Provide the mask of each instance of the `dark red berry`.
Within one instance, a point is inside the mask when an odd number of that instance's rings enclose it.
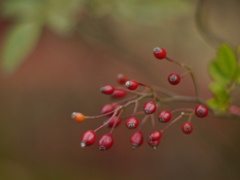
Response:
[[[125,84],[127,80],[126,76],[122,74],[118,74],[117,77],[117,82],[120,84]]]
[[[143,109],[146,115],[147,114],[151,114],[155,112],[156,110],[156,104],[153,102],[146,102],[143,107]]]
[[[208,114],[208,108],[206,106],[202,105],[198,105],[195,109],[195,115],[200,118],[203,118],[207,116]]]
[[[158,148],[157,147],[160,143],[160,138],[159,140],[153,141],[148,141],[148,145],[152,147],[154,149]]]
[[[129,129],[133,129],[137,127],[138,127],[139,122],[138,121],[135,117],[131,117],[127,119],[125,123],[127,128]]]
[[[116,116],[115,115],[109,123],[108,122],[108,127],[115,127],[119,126],[121,122],[121,118],[120,118]],[[111,118],[111,117],[110,116],[110,118]]]
[[[114,142],[112,135],[108,133],[109,134],[105,134],[100,137],[98,141],[99,150],[103,151],[108,149],[111,148]]]
[[[160,139],[162,135],[162,132],[160,131],[155,131],[151,132],[148,136],[148,141],[155,141]]]
[[[130,140],[131,145],[132,143],[132,149],[136,149],[137,147],[141,146],[141,145],[143,142],[143,135],[141,131],[139,130],[135,132],[131,135]]]
[[[104,114],[108,113],[114,110],[114,106],[111,104],[108,104],[104,105],[101,109],[101,113]]]
[[[161,122],[167,122],[171,120],[171,113],[168,111],[164,110],[164,111],[159,112],[158,116],[158,120]]]
[[[100,89],[101,92],[105,94],[112,94],[114,91],[114,87],[110,85],[107,85],[101,88]]]
[[[84,132],[81,137],[81,147],[90,146],[95,143],[96,137],[96,133],[94,131],[90,130],[89,130],[85,132]]]
[[[114,91],[111,96],[113,97],[111,98],[120,98],[124,97],[127,93],[126,91],[122,90],[114,90]]]
[[[173,73],[168,76],[168,80],[170,84],[175,85],[179,84],[179,83],[181,79],[180,75],[175,73]]]
[[[193,128],[192,124],[191,124],[187,122],[181,125],[183,126],[180,128],[182,128],[182,132],[186,134],[190,134],[193,130]]]
[[[158,59],[164,59],[166,56],[166,52],[163,48],[155,47],[153,50],[153,52],[154,56]]]
[[[130,81],[126,81],[125,85],[128,89],[133,90],[137,89],[138,85],[138,83],[137,82],[133,80],[128,80]]]

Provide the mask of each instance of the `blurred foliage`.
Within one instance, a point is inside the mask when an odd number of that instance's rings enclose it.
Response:
[[[150,1],[140,0],[130,0],[132,1],[124,0],[120,1],[116,0],[42,0],[4,0],[2,3],[1,13],[4,18],[12,19],[13,24],[8,31],[5,38],[4,43],[2,62],[2,67],[5,72],[10,73],[14,72],[21,64],[37,43],[40,37],[42,28],[45,27],[51,30],[61,36],[68,35],[74,32],[78,24],[82,20],[88,18],[86,17],[99,18],[111,14],[112,17],[120,20],[149,25],[158,22],[162,19],[167,17],[171,17],[171,14],[182,13],[188,8],[190,0],[174,0],[170,1],[166,0],[154,0]]]
[[[217,51],[217,54],[214,60],[213,60],[209,63],[208,68],[209,74],[213,81],[214,82],[209,85],[209,88],[213,94],[215,96],[207,101],[208,105],[212,107],[213,109],[217,109],[220,111],[226,111],[230,101],[229,96],[230,98],[230,92],[234,89],[236,84],[240,84],[240,65],[234,52],[230,47],[224,44],[219,47]]]

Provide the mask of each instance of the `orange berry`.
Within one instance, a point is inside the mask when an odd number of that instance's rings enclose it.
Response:
[[[73,112],[71,116],[76,122],[81,122],[85,120],[85,116],[81,113],[75,112]]]

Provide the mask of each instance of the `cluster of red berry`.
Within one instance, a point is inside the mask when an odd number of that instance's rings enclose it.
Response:
[[[101,109],[101,115],[95,116],[85,116],[81,113],[77,112],[72,112],[72,117],[75,121],[80,122],[84,121],[86,119],[91,119],[105,117],[110,117],[101,126],[94,130],[89,130],[83,133],[81,137],[81,147],[90,146],[94,144],[96,140],[96,131],[106,126],[111,128],[110,132],[101,136],[98,141],[98,145],[100,150],[106,150],[112,147],[114,141],[112,135],[113,129],[120,125],[122,119],[121,115],[125,108],[132,104],[136,104],[135,105],[132,115],[126,116],[125,124],[128,129],[134,129],[138,127],[139,129],[131,135],[130,140],[133,149],[139,147],[143,142],[143,134],[141,130],[142,126],[148,118],[150,116],[152,120],[153,131],[148,135],[147,141],[149,145],[155,149],[159,145],[162,134],[165,130],[178,120],[184,116],[188,116],[188,122],[183,123],[181,128],[183,133],[189,134],[193,131],[193,127],[191,123],[190,124],[191,119],[194,114],[198,117],[202,118],[208,116],[208,108],[203,105],[199,105],[194,109],[182,108],[171,111],[164,110],[159,112],[157,117],[159,122],[166,123],[170,121],[174,112],[182,112],[164,128],[161,131],[155,130],[154,121],[154,114],[157,109],[158,104],[163,102],[162,99],[157,96],[157,90],[151,86],[138,82],[134,80],[129,80],[122,74],[117,75],[117,82],[120,84],[125,84],[126,88],[122,87],[114,87],[110,85],[107,85],[101,88],[100,91],[105,94],[110,95],[114,98],[121,98],[125,96],[129,93],[133,94],[134,96],[123,100],[116,103],[116,102],[109,104],[104,105]],[[166,57],[166,51],[162,48],[156,47],[153,51],[154,56],[158,59],[166,59],[171,62],[178,63]],[[175,85],[179,83],[181,78],[191,72],[187,72],[184,76],[181,76],[175,73],[169,74],[168,80],[170,84]],[[143,107],[143,111],[137,112],[139,101],[146,98],[152,98],[152,100],[145,103]],[[141,123],[139,121],[136,116],[142,114],[146,114]],[[138,88],[140,86],[144,89]]]

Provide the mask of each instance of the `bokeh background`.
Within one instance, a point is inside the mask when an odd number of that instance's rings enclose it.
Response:
[[[29,0],[1,1],[1,16],[0,33],[1,55],[4,55],[5,40],[14,24],[34,20],[32,13],[39,9],[42,24],[41,31],[34,46],[10,73],[5,71],[3,62],[0,78],[0,107],[1,111],[0,130],[0,179],[7,180],[50,180],[101,179],[128,180],[136,179],[140,180],[151,179],[200,179],[229,179],[234,180],[240,179],[240,145],[239,141],[240,133],[240,120],[224,119],[218,119],[210,116],[204,119],[193,118],[194,132],[190,135],[183,134],[180,127],[184,120],[180,120],[165,132],[160,145],[157,150],[151,149],[146,142],[139,148],[133,151],[129,142],[129,137],[132,132],[124,127],[124,123],[119,127],[115,129],[113,134],[115,141],[114,146],[108,151],[100,152],[96,144],[87,148],[79,148],[79,137],[85,130],[94,129],[103,123],[104,119],[89,120],[82,123],[77,123],[70,118],[71,112],[78,111],[88,115],[98,115],[102,105],[113,101],[107,96],[99,93],[99,88],[107,84],[117,85],[115,78],[118,73],[122,73],[131,79],[166,88],[183,95],[194,95],[194,89],[190,77],[185,77],[178,86],[170,86],[166,80],[169,73],[175,72],[183,74],[184,70],[168,62],[156,60],[152,55],[152,49],[157,46],[163,47],[167,50],[168,56],[191,66],[196,74],[200,92],[204,100],[212,96],[208,89],[208,85],[211,81],[208,76],[207,67],[208,61],[214,58],[218,43],[227,43],[234,47],[239,43],[240,37],[239,13],[240,4],[238,0],[223,1],[211,0],[198,1],[194,0],[117,1],[77,0],[62,1],[52,0],[39,1]],[[179,107],[194,107],[196,104],[180,103],[176,103],[158,108],[170,110]],[[152,128],[148,121],[142,130],[146,136]],[[238,91],[233,94],[235,104],[240,105]],[[110,130],[105,128],[97,132],[98,136]],[[158,123],[156,128],[160,129],[165,126]],[[200,14],[197,22],[196,11]],[[15,44],[22,43],[15,39]]]

